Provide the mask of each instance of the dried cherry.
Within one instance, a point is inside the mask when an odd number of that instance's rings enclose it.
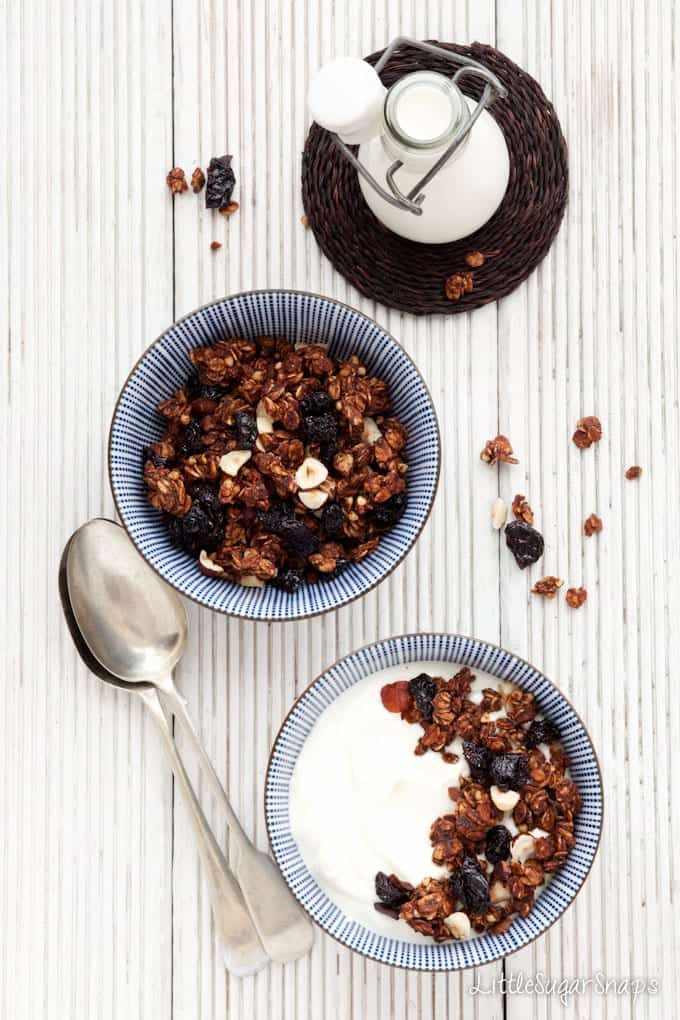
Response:
[[[487,878],[481,871],[477,859],[472,857],[465,857],[459,869],[452,874],[451,882],[456,895],[461,901],[465,910],[470,913],[481,914],[487,909],[489,896],[489,886]]]
[[[424,720],[429,721],[432,719],[432,702],[437,692],[437,684],[433,677],[425,673],[421,673],[417,677],[413,678],[409,681],[409,689],[417,708],[420,712]]]
[[[463,750],[464,756],[470,768],[470,773],[473,779],[478,782],[484,780],[488,777],[488,773],[493,756],[491,751],[483,745],[477,744],[471,741],[463,741]]]
[[[237,449],[245,450],[254,448],[258,435],[257,425],[255,415],[246,411],[235,412],[234,418],[235,422]]]
[[[505,825],[499,824],[489,829],[486,835],[485,852],[486,859],[492,864],[495,864],[505,860],[509,857],[512,837],[510,832]]]
[[[233,156],[225,155],[221,157],[215,157],[211,159],[208,169],[206,190],[205,194],[206,208],[215,208],[219,209],[227,207],[230,203],[236,180],[231,164]]]
[[[519,520],[514,520],[505,527],[506,542],[513,554],[518,565],[522,569],[536,562],[544,553],[544,539],[540,532],[523,521]]]
[[[557,726],[549,720],[545,719],[536,719],[530,725],[526,733],[525,744],[528,750],[535,749],[540,743],[549,743],[560,739],[560,732]]]
[[[526,755],[516,753],[494,754],[489,770],[489,774],[493,783],[499,787],[517,790],[526,784],[528,780],[528,759]]]
[[[393,908],[398,908],[408,901],[413,890],[413,887],[397,878],[394,874],[388,875],[379,871],[375,877],[375,889],[376,895],[381,902],[387,906]]]

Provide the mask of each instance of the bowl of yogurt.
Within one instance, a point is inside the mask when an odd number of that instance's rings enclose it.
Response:
[[[276,739],[269,762],[265,790],[265,815],[273,854],[290,889],[317,924],[342,943],[380,962],[421,970],[453,970],[487,963],[520,949],[545,931],[573,901],[589,872],[599,844],[603,809],[602,782],[597,758],[586,729],[567,699],[541,672],[509,652],[477,639],[440,633],[398,636],[374,643],[341,659],[314,681],[293,705]]]

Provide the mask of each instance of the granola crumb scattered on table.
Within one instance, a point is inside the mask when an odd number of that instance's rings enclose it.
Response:
[[[534,514],[524,495],[518,494],[513,498],[512,509],[515,518],[522,520],[529,525],[533,524],[534,518]]]
[[[594,513],[591,513],[584,523],[584,534],[588,537],[603,530],[603,523],[600,517]]]
[[[210,247],[212,251],[216,251],[220,249],[222,247],[222,243],[216,240],[211,242]]]
[[[641,476],[642,472],[642,468],[638,466],[631,466],[626,470],[625,475],[626,479],[631,480],[637,479]]]
[[[445,292],[448,299],[454,301],[459,301],[465,293],[472,292],[474,284],[472,272],[467,271],[466,272],[453,274],[446,278],[445,285]]]
[[[564,583],[563,579],[552,575],[548,575],[537,581],[531,590],[532,593],[540,595],[552,600],[556,597],[558,590],[562,587]]]
[[[579,608],[587,601],[587,592],[585,588],[581,587],[567,589],[566,595],[566,602],[573,608]]]
[[[200,167],[196,167],[192,173],[191,184],[192,191],[197,194],[201,191],[205,184],[206,179],[203,171]]]
[[[480,459],[484,462],[492,465],[500,461],[518,465],[519,461],[513,455],[514,452],[509,440],[506,436],[499,434],[493,439],[488,440],[484,448],[480,454]]]
[[[220,214],[227,218],[233,215],[239,208],[239,204],[233,200],[226,206],[219,209]]]
[[[173,194],[177,194],[185,192],[188,190],[188,185],[186,179],[184,170],[179,167],[173,167],[168,173],[166,177],[166,184]]]
[[[592,444],[600,441],[602,437],[602,428],[600,420],[595,416],[587,416],[578,420],[575,431],[572,438],[575,445],[581,449],[589,448]]]
[[[468,266],[472,268],[479,268],[484,265],[485,259],[485,255],[479,251],[475,251],[465,254],[465,261]]]

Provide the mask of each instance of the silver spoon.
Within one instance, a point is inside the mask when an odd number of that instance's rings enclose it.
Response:
[[[184,652],[187,636],[187,619],[179,597],[143,560],[121,527],[112,522],[101,519],[88,522],[74,533],[62,557],[62,600],[72,634],[83,657],[83,647],[98,667],[94,672],[108,682],[140,694],[160,726],[176,772],[189,803],[199,848],[207,855],[204,861],[212,892],[221,869],[219,888],[212,901],[217,927],[225,946],[234,946],[235,966],[227,965],[235,973],[241,958],[250,958],[249,974],[267,962],[250,924],[250,937],[244,922],[250,921],[227,865],[202,812],[182,764],[158,699],[158,690],[166,697],[170,708],[190,738],[214,795],[224,810],[229,825],[234,864],[233,869],[259,939],[270,958],[281,963],[306,955],[313,942],[313,928],[267,854],[257,851],[246,836],[187,713],[185,702],[174,685],[172,671]]]

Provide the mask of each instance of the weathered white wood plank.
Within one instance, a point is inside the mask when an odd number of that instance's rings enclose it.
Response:
[[[137,706],[98,686],[79,663],[63,625],[57,596],[56,571],[62,544],[73,528],[88,516],[112,512],[106,477],[106,433],[115,395],[133,360],[172,314],[171,234],[162,181],[171,153],[170,11],[160,2],[135,9],[66,1],[2,4],[2,134],[5,156],[1,206],[3,381],[2,421],[7,453],[3,475],[3,560],[6,570],[2,619],[3,674],[0,884],[0,1013],[18,1019],[84,1017],[148,1017],[170,1012],[171,871],[171,783],[154,737]]]
[[[552,253],[526,287],[501,304],[501,417],[523,462],[506,483],[513,489],[525,484],[546,539],[546,554],[530,578],[553,572],[589,590],[588,604],[576,613],[563,602],[526,605],[529,585],[507,555],[501,566],[504,644],[542,666],[573,700],[591,732],[603,766],[607,804],[603,844],[592,874],[577,902],[544,939],[508,960],[507,971],[590,977],[600,970],[609,977],[632,975],[661,978],[660,997],[603,997],[592,991],[568,1007],[538,999],[531,1003],[535,1016],[571,1015],[574,1009],[589,1017],[667,1016],[677,998],[672,952],[677,943],[677,921],[665,847],[669,846],[668,708],[670,701],[668,655],[673,636],[662,611],[668,597],[668,556],[678,566],[677,542],[670,554],[668,505],[655,494],[656,485],[677,487],[677,476],[668,471],[678,458],[678,429],[669,427],[677,410],[677,366],[666,348],[674,340],[666,310],[677,308],[677,296],[661,238],[660,208],[666,203],[669,235],[677,202],[677,166],[661,139],[660,105],[678,92],[669,57],[672,29],[661,40],[660,7],[625,4],[594,5],[584,0],[569,13],[557,4],[498,5],[498,45],[540,79],[558,107],[570,147],[571,189],[567,219]],[[599,447],[580,453],[569,440],[577,417],[594,413],[601,417],[606,435]],[[604,531],[598,538],[583,538],[582,522],[592,510],[604,517]],[[644,465],[642,485],[625,481],[623,471],[633,461]],[[508,999],[508,1016],[526,1016],[527,999]],[[639,52],[654,53],[659,59],[642,70]]]

